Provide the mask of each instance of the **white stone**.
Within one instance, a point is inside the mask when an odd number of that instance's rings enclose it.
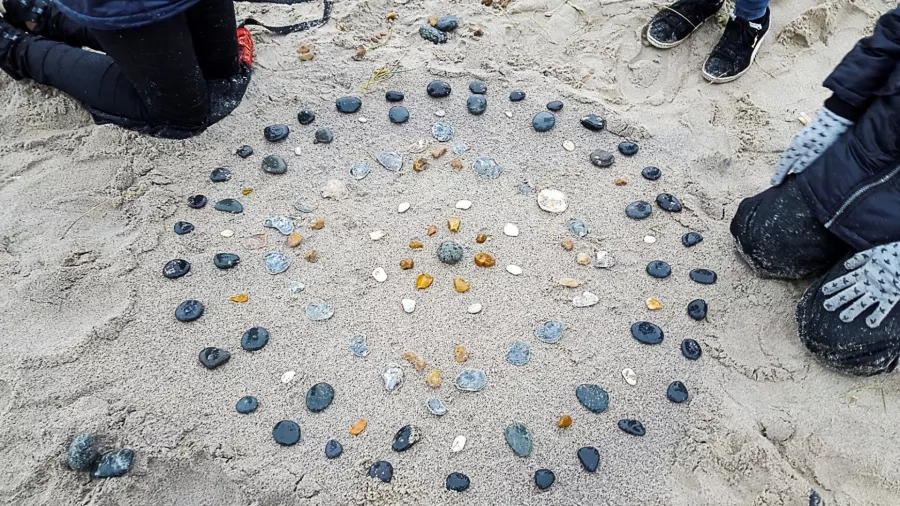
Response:
[[[227,229],[220,232],[220,234],[224,237],[229,238],[233,236],[235,232],[233,230],[229,230]]]
[[[601,268],[608,269],[616,265],[617,261],[615,257],[610,251],[601,250],[596,252],[596,257],[595,268]]]
[[[387,275],[384,269],[380,267],[379,267],[374,270],[372,274],[375,280],[381,283],[385,282],[387,279]]]
[[[357,120],[361,123],[365,123],[369,120],[368,119],[364,117],[361,117]]]
[[[537,195],[537,201],[540,208],[545,211],[553,213],[561,213],[565,211],[568,206],[565,194],[558,190],[552,189],[544,189]]]
[[[482,310],[482,305],[479,303],[473,303],[467,308],[467,312],[470,314],[477,314],[481,312]]]
[[[434,115],[438,117],[444,117],[446,113],[445,112],[443,109],[439,109],[434,112]]]
[[[504,227],[503,231],[505,235],[512,237],[517,237],[519,234],[519,229],[516,225],[511,223],[507,223]]]
[[[637,381],[637,375],[633,370],[629,368],[622,369],[622,375],[626,383],[632,386],[636,385]]]
[[[281,382],[285,384],[291,382],[294,378],[296,374],[296,372],[292,370],[288,371],[287,371],[282,375],[281,380]]]
[[[412,299],[408,299],[404,298],[401,302],[403,308],[406,313],[412,313],[415,309],[416,305],[416,301]]]
[[[382,239],[386,234],[387,233],[381,230],[376,230],[371,232],[370,233],[369,235],[371,240],[376,241]]]
[[[652,244],[656,242],[658,240],[653,236],[649,236],[649,235],[644,237],[644,242],[648,244]]]
[[[297,156],[301,156],[302,155],[302,151],[301,147],[297,146],[294,150],[294,154]]]
[[[335,179],[331,179],[326,182],[326,184],[323,188],[321,194],[323,198],[338,200],[346,195],[348,191],[346,184],[342,181]]]
[[[454,440],[451,447],[451,453],[457,453],[462,451],[465,446],[466,442],[466,437],[462,435],[458,435]]]
[[[588,291],[584,291],[582,295],[576,296],[573,300],[573,306],[580,308],[589,307],[593,306],[599,302],[599,297],[593,293]]]
[[[303,283],[295,281],[289,281],[287,290],[294,295],[298,295],[305,290],[305,286]]]
[[[411,204],[407,202],[402,202],[404,203],[399,204],[397,209],[398,213],[403,213],[410,209],[411,205]]]
[[[568,140],[563,141],[563,146],[566,151],[574,151],[575,147],[575,145],[572,141]]]
[[[508,111],[505,111],[504,113],[508,118],[512,118],[513,115],[512,112]]]
[[[461,200],[457,202],[455,206],[457,209],[466,210],[470,209],[472,206],[472,202],[467,200]]]
[[[516,276],[521,275],[523,271],[521,267],[514,265],[509,265],[505,268],[509,273]]]

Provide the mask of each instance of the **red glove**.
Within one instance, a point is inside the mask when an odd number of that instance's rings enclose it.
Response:
[[[253,50],[254,46],[251,34],[246,27],[239,27],[237,30],[237,38],[239,49],[239,61],[250,67],[253,63]]]

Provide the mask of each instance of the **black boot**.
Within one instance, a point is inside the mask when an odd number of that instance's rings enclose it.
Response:
[[[708,81],[715,83],[724,83],[736,80],[749,70],[762,43],[770,28],[770,12],[767,8],[765,15],[759,19],[750,21],[738,18],[732,13],[722,37],[704,64],[703,75]]]
[[[660,10],[650,22],[647,32],[647,38],[649,43],[657,48],[664,49],[675,47],[684,41],[710,17],[716,14],[724,4],[724,0],[679,0],[671,5]]]
[[[19,71],[15,53],[18,46],[28,34],[12,26],[0,15],[0,70],[2,70],[15,80],[22,80],[25,76]]]

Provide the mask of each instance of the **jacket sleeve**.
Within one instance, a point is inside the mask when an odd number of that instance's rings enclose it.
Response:
[[[833,95],[824,105],[837,114],[850,119],[856,119],[865,111],[879,90],[883,88],[900,62],[900,8],[896,8],[884,14],[878,21],[873,34],[860,40],[828,77],[823,86],[833,91]]]

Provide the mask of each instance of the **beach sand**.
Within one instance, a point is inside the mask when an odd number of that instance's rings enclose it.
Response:
[[[797,340],[793,313],[806,284],[759,279],[734,256],[728,225],[739,201],[766,188],[774,165],[791,138],[828,96],[820,82],[892,3],[880,1],[775,2],[772,29],[751,72],[734,84],[709,86],[699,72],[722,27],[710,21],[682,46],[664,53],[641,42],[641,32],[657,7],[641,2],[513,0],[505,8],[469,2],[338,1],[331,23],[314,31],[282,37],[255,30],[256,72],[241,107],[196,139],[164,142],[109,126],[97,127],[76,103],[55,91],[0,76],[0,459],[7,469],[0,479],[0,503],[21,505],[568,504],[609,505],[806,505],[813,489],[831,506],[900,504],[897,375],[857,379],[830,371],[815,361]],[[97,481],[66,468],[66,445],[79,432],[94,432],[106,448],[131,447],[138,457],[125,477]],[[451,169],[452,152],[417,174],[411,162],[438,146],[429,133],[436,120],[453,126],[464,169]],[[685,211],[632,222],[623,215],[625,204],[666,191],[682,199]],[[240,13],[284,23],[319,16],[321,6],[239,6]],[[458,14],[462,24],[446,45],[431,45],[416,32],[429,15]],[[569,210],[551,216],[517,188],[524,181],[536,190],[556,188],[568,196]],[[625,138],[640,143],[640,153],[601,170],[587,162],[590,151],[615,148]],[[595,415],[578,404],[573,391],[581,383],[598,383],[610,393],[610,409]],[[527,425],[535,443],[530,458],[516,457],[504,442],[503,429],[515,421]],[[262,222],[271,215],[292,216],[305,241],[294,250]],[[304,407],[306,390],[324,380],[337,391],[333,406],[315,415]],[[630,337],[629,326],[643,319],[662,325],[667,337],[659,346],[642,345]],[[387,122],[386,89],[404,90],[411,120],[401,127]],[[452,380],[463,367],[486,370],[489,384],[478,394],[457,391]],[[533,132],[530,118],[555,98],[566,102],[551,133]],[[476,118],[465,111],[468,80],[486,81],[488,110]],[[421,427],[424,439],[406,453],[390,451],[392,436],[406,423]],[[299,445],[279,448],[270,428],[284,418],[303,427]],[[231,350],[231,362],[211,372],[198,365],[197,353],[207,345]],[[254,325],[271,330],[269,346],[253,354],[240,349],[240,335]],[[462,243],[466,260],[453,267],[438,262],[434,251],[443,239]],[[186,325],[172,318],[176,305],[195,298],[207,306],[202,318]],[[261,260],[266,251],[284,251],[294,259],[287,273],[268,275]],[[558,344],[539,343],[532,330],[547,318],[566,324]],[[575,255],[610,250],[619,262],[609,270],[576,264]],[[599,448],[602,463],[595,475],[582,471],[575,454],[585,444]],[[335,316],[324,323],[307,320],[304,307],[315,298],[332,302]],[[531,345],[531,362],[518,368],[505,362],[506,349],[520,339]],[[404,368],[405,384],[395,393],[386,392],[380,374],[392,362]],[[478,156],[492,156],[505,170],[493,181],[472,173]],[[367,469],[376,460],[390,460],[396,472],[390,485],[368,479]],[[176,257],[192,262],[191,274],[175,281],[161,276],[162,265]],[[373,157],[383,149],[405,153],[401,173],[386,172]],[[336,113],[333,100],[346,94],[363,97],[363,109],[353,116]],[[264,142],[261,129],[272,123],[288,124],[293,133],[280,145]],[[290,166],[281,177],[261,172],[260,161],[267,154],[281,154]],[[686,383],[692,398],[679,406],[665,399],[666,386],[675,379]],[[398,65],[404,71],[362,93],[360,86],[378,69]],[[711,287],[694,284],[686,274],[696,267],[716,270],[720,281]],[[709,301],[709,321],[691,321],[684,310],[695,297]],[[619,418],[642,419],[648,434],[639,439],[616,429]],[[696,338],[703,346],[702,359],[688,362],[678,350],[683,338]],[[448,472],[469,475],[472,488],[461,494],[443,488]],[[238,253],[243,262],[233,270],[216,270],[211,257],[218,252]],[[433,78],[452,83],[450,98],[433,100],[423,90]],[[673,265],[671,279],[647,277],[645,264],[658,258]],[[347,338],[364,332],[372,352],[365,359],[351,355]],[[607,131],[589,132],[577,120],[592,111],[608,119]],[[250,416],[235,413],[235,402],[244,395],[258,396],[261,408]],[[554,469],[556,484],[539,492],[531,479],[538,468]],[[231,216],[211,208],[221,198],[238,198],[246,212]],[[599,295],[599,305],[576,309],[570,301],[585,289]],[[450,412],[438,419],[424,408],[428,397],[442,397]],[[327,461],[322,450],[331,437],[345,445],[342,457]],[[334,130],[332,145],[313,145],[313,131],[323,125]],[[565,225],[576,217],[591,227],[586,238],[574,238]],[[235,175],[228,183],[210,183],[208,172],[223,165]],[[476,268],[471,259],[480,250],[494,255],[496,268]],[[301,127],[294,118],[301,107],[317,111],[316,124]],[[700,231],[706,240],[689,250],[679,242],[687,231]],[[373,172],[360,182],[349,177],[348,168],[363,161]],[[185,198],[201,192],[211,199],[203,210],[188,209]],[[435,390],[423,380],[432,367],[441,370],[444,384]],[[436,278],[431,288],[416,291],[413,279],[424,271]],[[171,229],[180,219],[196,224],[196,232],[178,237]],[[662,168],[662,180],[645,181],[639,171],[650,164]],[[402,358],[412,350],[428,363],[421,373]],[[298,213],[292,205],[299,197],[318,206],[313,214]],[[461,343],[471,352],[466,364],[455,363],[453,349]],[[451,441],[460,433],[469,439],[463,452],[450,454]],[[355,438],[346,431],[359,418],[368,419],[368,428]],[[628,386],[620,376],[626,366],[638,374],[637,386]],[[473,285],[467,294],[453,291],[456,274]],[[247,239],[264,232],[267,247],[251,250]],[[316,57],[302,63],[294,50],[308,44]],[[346,186],[330,198],[321,195],[335,179]],[[257,152],[245,160],[233,155],[245,143]],[[523,103],[506,99],[513,88],[528,92]],[[416,312],[404,314],[400,299],[416,299]],[[564,276],[582,282],[576,290],[556,284]],[[518,238],[501,233],[506,222],[519,225]],[[658,297],[664,309],[648,312],[646,298]],[[376,46],[359,61],[352,58],[360,45]],[[455,235],[445,225],[452,215],[463,221]],[[571,414],[573,426],[557,430],[556,419]],[[379,266],[388,273],[383,285],[370,275]],[[415,269],[400,270],[400,259],[414,257]],[[474,202],[468,211],[453,208],[460,198]],[[422,251],[406,247],[412,237],[425,242]],[[244,305],[227,300],[240,292],[250,296]],[[291,281],[306,285],[299,295],[287,291]],[[485,310],[474,316],[465,309],[477,301]],[[505,272],[509,263],[523,268],[521,277]],[[563,238],[575,239],[571,253],[559,246]],[[388,233],[380,242],[368,238],[373,229]],[[322,231],[308,228],[319,217],[326,221]],[[316,264],[303,259],[313,249],[320,255]],[[291,369],[297,376],[285,385],[280,377]]]

